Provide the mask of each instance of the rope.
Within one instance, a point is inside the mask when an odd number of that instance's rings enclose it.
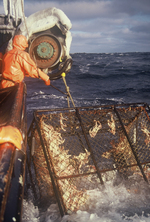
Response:
[[[67,93],[64,93],[64,92],[60,90],[56,87],[51,84],[49,85],[63,94],[67,95]]]

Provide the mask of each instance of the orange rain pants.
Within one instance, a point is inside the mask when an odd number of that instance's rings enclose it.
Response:
[[[26,37],[22,35],[16,35],[13,40],[13,49],[9,51],[4,55],[2,65],[2,80],[0,84],[0,89],[12,86],[23,81],[25,75],[28,76],[35,78],[40,78],[44,81],[46,85],[50,85],[50,81],[48,75],[47,75],[39,69],[36,66],[36,65],[28,53],[24,51],[28,46],[28,43]]]

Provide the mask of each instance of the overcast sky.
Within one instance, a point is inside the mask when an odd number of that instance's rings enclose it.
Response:
[[[57,0],[53,1],[47,0],[24,0],[25,8],[25,14],[27,17],[33,13],[40,10],[45,9],[49,7],[55,7],[60,9],[64,11],[64,12],[72,22],[72,27],[71,31],[73,39],[71,46],[71,53],[80,52],[104,53],[117,52],[150,52],[150,0],[84,0]],[[0,6],[2,9],[2,0]],[[0,8],[0,13],[2,10]]]

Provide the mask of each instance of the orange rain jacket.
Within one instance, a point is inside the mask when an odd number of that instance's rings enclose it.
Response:
[[[18,83],[23,81],[25,75],[28,76],[35,78],[39,78],[39,77],[44,81],[46,85],[50,85],[50,81],[48,75],[47,75],[39,69],[36,66],[36,65],[28,53],[24,51],[28,46],[28,43],[26,37],[22,35],[16,35],[13,40],[13,49],[9,51],[4,55],[2,65],[2,80],[0,84],[0,89],[8,87],[13,86]]]

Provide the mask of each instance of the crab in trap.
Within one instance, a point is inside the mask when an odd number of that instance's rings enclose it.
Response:
[[[50,155],[53,165],[59,188],[65,207],[71,211],[75,211],[82,208],[86,203],[88,198],[88,197],[87,193],[85,189],[81,189],[79,188],[79,184],[76,184],[75,180],[71,179],[70,176],[75,175],[82,174],[83,172],[83,168],[89,168],[90,171],[95,170],[94,166],[88,165],[90,153],[85,148],[85,152],[79,153],[79,155],[73,155],[69,154],[69,150],[65,148],[64,144],[65,140],[60,133],[56,130],[55,130],[53,126],[48,124],[44,122],[43,118],[41,118],[40,123],[40,128],[47,147],[48,147],[48,151]],[[62,122],[59,123],[62,124]]]

